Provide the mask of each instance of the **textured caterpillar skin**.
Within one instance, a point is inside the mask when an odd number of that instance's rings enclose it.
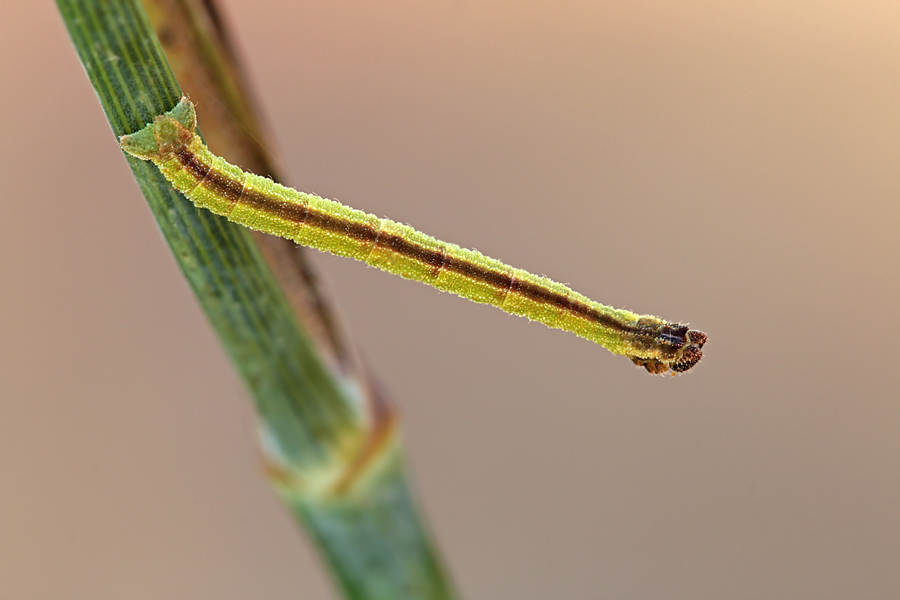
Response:
[[[250,228],[289,239],[326,252],[357,259],[378,268],[522,316],[594,341],[616,354],[625,355],[651,373],[684,372],[700,361],[707,336],[685,325],[667,322],[654,316],[636,314],[599,304],[563,285],[494,260],[475,251],[437,240],[399,223],[344,206],[338,202],[303,193],[241,169],[212,154],[195,133],[196,119],[193,104],[184,97],[174,110],[159,116],[142,130],[119,139],[124,150],[136,157],[154,162],[166,178],[194,204]]]

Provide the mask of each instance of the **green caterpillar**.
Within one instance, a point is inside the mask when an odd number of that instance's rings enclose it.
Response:
[[[336,202],[294,190],[239,168],[212,154],[195,132],[196,116],[194,106],[185,96],[176,107],[136,133],[120,137],[121,148],[133,156],[153,162],[172,185],[196,205],[252,229],[287,238],[322,251],[356,259],[373,266],[438,288],[575,334],[595,342],[614,353],[627,356],[652,374],[686,371],[700,361],[707,336],[682,324],[666,322],[656,317],[616,309],[594,302],[561,284],[509,266],[476,252],[434,239],[407,226],[353,209]]]

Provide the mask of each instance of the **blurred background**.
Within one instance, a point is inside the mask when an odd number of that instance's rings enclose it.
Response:
[[[315,261],[362,351],[401,408],[412,470],[422,501],[462,595],[468,598],[877,599],[900,598],[900,269],[900,47],[898,2],[730,1],[538,2],[221,0],[291,184],[554,278],[601,302],[686,323],[710,334],[703,361],[683,377],[653,377],[588,342],[337,257],[316,254]],[[248,399],[158,234],[51,1],[6,3],[0,23],[0,457],[0,599],[337,598],[310,545],[278,503],[261,472]]]

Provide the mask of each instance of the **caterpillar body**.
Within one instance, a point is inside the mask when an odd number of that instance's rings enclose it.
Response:
[[[176,107],[137,132],[120,137],[121,147],[132,156],[153,162],[172,185],[198,207],[207,209],[236,223],[330,253],[357,259],[377,268],[519,315],[594,341],[615,354],[624,355],[653,374],[686,371],[699,362],[708,336],[685,325],[605,306],[551,280],[505,264],[474,251],[435,239],[405,225],[351,208],[337,202],[294,190],[239,168],[212,154],[195,132],[196,116],[194,106],[185,96]]]

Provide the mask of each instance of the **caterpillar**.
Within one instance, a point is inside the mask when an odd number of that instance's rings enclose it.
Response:
[[[177,106],[137,132],[119,138],[122,149],[136,158],[152,161],[170,183],[196,205],[249,228],[285,238],[319,250],[362,261],[367,264],[500,309],[591,340],[615,354],[624,355],[652,374],[687,371],[700,361],[707,335],[684,325],[605,306],[551,280],[505,264],[474,251],[434,239],[406,225],[368,214],[333,201],[285,187],[267,178],[246,172],[210,152],[196,132],[196,113],[193,103],[184,96]]]

